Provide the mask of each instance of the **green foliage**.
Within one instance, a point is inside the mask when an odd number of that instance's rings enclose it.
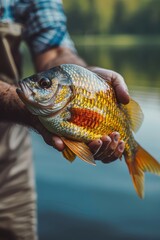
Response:
[[[115,34],[119,33],[132,34],[160,34],[160,27],[159,29],[160,22],[160,0],[98,0],[65,0],[64,5],[68,19],[68,25],[69,29],[72,34],[105,34],[110,33]]]

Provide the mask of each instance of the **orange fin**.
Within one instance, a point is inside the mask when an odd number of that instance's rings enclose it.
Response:
[[[139,105],[135,100],[131,99],[130,100],[129,104],[125,105],[124,104],[124,108],[126,108],[128,113],[130,117],[131,125],[132,130],[135,132],[137,132],[141,125],[143,121],[144,116],[142,111]]]
[[[66,147],[63,151],[62,153],[65,158],[71,162],[73,162],[75,160],[76,156],[67,146]]]
[[[96,165],[94,160],[93,155],[90,150],[88,146],[85,143],[71,140],[61,137],[66,146],[76,155],[81,159],[93,165]]]
[[[155,174],[160,175],[160,163],[159,163],[145,150],[139,145],[133,161],[129,157],[125,156],[126,163],[127,163],[132,180],[136,191],[139,197],[142,198],[144,197],[144,172],[150,172]]]

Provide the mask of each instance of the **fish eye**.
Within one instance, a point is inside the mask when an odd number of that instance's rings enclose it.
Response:
[[[41,78],[38,82],[41,88],[46,89],[50,87],[51,87],[52,83],[51,80],[45,77]]]

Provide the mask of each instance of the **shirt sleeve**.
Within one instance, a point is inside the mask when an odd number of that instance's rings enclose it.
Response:
[[[68,33],[66,25],[66,17],[64,13],[62,2],[61,0],[33,0],[31,1],[23,0],[17,7],[18,16],[24,26],[24,39],[29,46],[31,51],[34,55],[45,51],[53,47],[64,46],[69,48],[73,51],[76,52],[74,45]]]

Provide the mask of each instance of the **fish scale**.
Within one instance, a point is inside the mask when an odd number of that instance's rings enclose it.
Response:
[[[80,112],[84,109],[88,110],[93,110],[94,105],[94,112],[100,113],[99,118],[103,115],[103,121],[99,121],[100,124],[96,124],[96,120],[92,116],[96,129],[90,130],[91,124],[86,119],[86,125],[81,123],[81,119],[79,117],[79,124],[75,121],[73,122],[80,125],[78,128],[73,125],[67,125],[67,132],[66,130],[67,136],[71,131],[72,138],[80,140],[84,134],[84,130],[86,133],[84,138],[83,136],[83,141],[89,141],[93,139],[96,139],[106,134],[108,135],[115,131],[119,132],[122,140],[126,142],[126,150],[127,154],[131,156],[133,154],[129,151],[136,151],[136,145],[134,141],[130,139],[133,139],[131,131],[127,126],[123,126],[125,121],[126,123],[128,117],[127,113],[122,114],[122,108],[120,113],[120,111],[115,100],[115,95],[113,89],[108,85],[104,88],[104,82],[101,83],[98,79],[100,78],[92,77],[92,84],[89,84],[88,78],[89,76],[85,74],[83,77],[78,78],[74,71],[71,76],[73,83],[76,87],[75,96],[72,102],[72,108],[80,108]],[[104,90],[97,93],[97,86],[100,85],[99,82],[102,84],[99,88],[103,87]],[[92,104],[90,104],[90,99],[92,99]],[[130,134],[130,138],[126,137]],[[61,126],[66,128],[66,125]],[[79,83],[77,87],[77,82]],[[127,141],[124,140],[128,139]],[[107,100],[110,99],[110,101]]]

